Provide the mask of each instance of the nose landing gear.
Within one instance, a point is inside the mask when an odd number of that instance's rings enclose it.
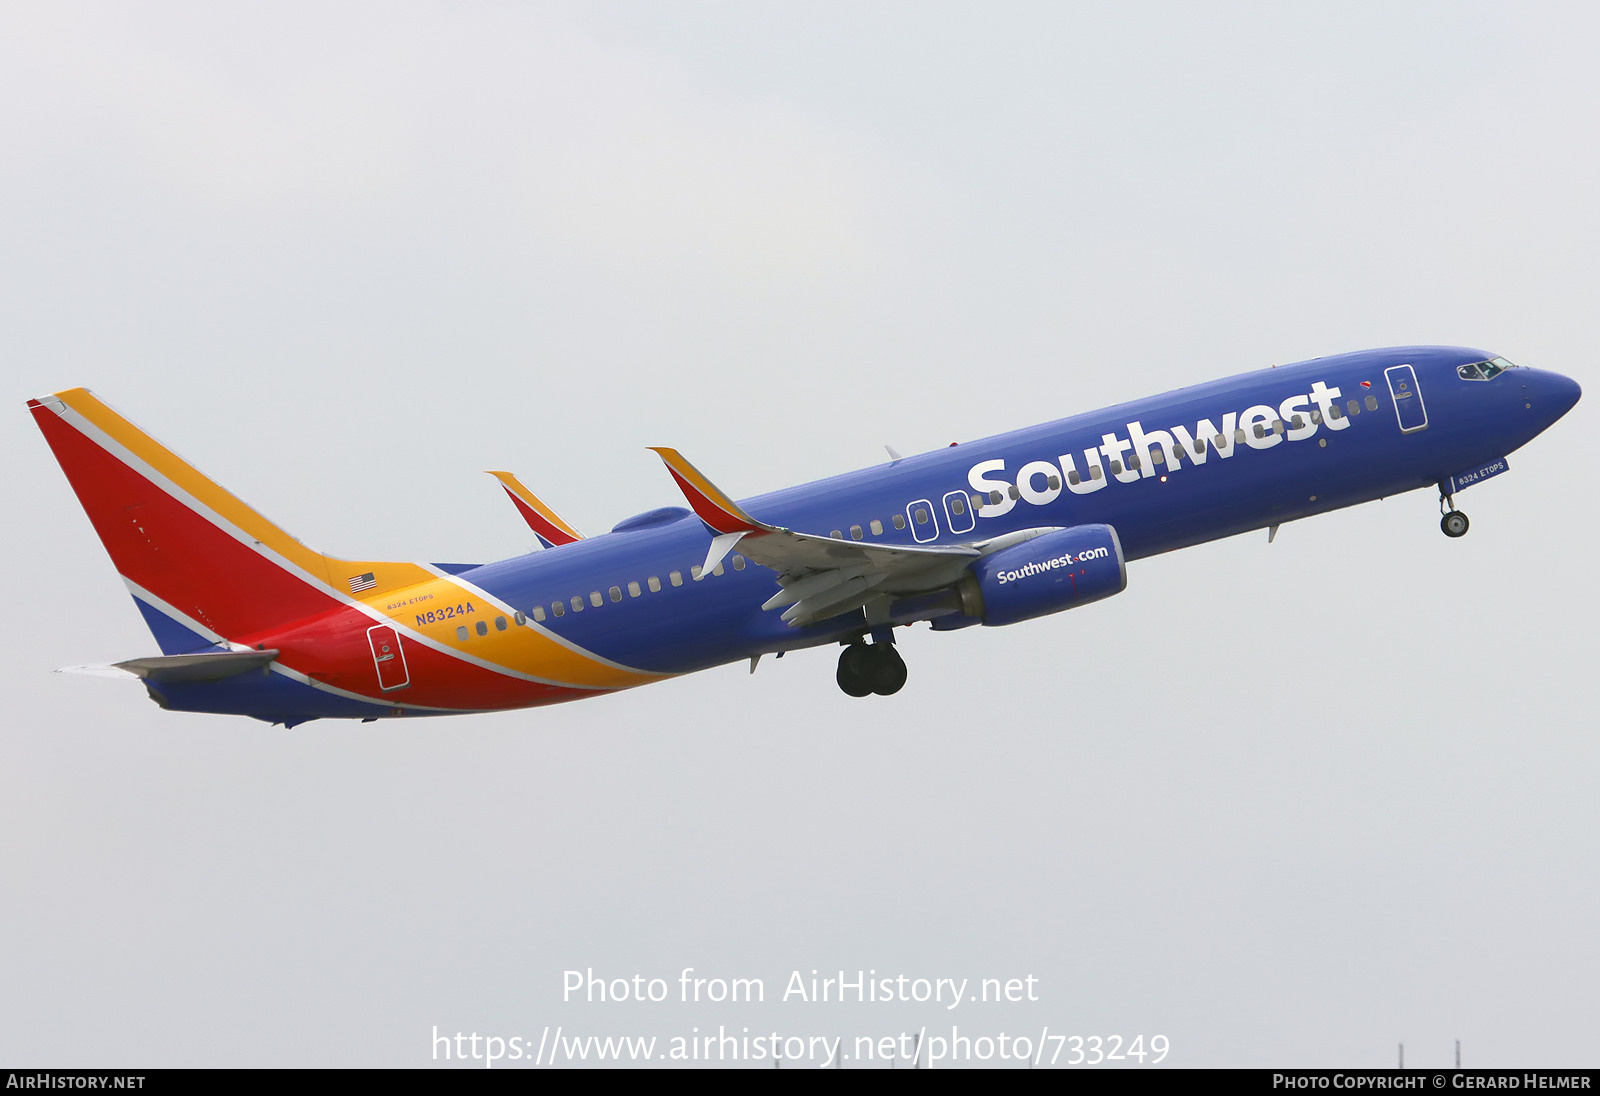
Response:
[[[863,697],[873,693],[884,696],[892,695],[902,688],[907,678],[907,667],[892,643],[880,640],[869,645],[857,639],[845,646],[840,656],[837,673],[837,682],[842,691],[853,697]]]
[[[1446,495],[1441,490],[1440,505],[1442,515],[1440,525],[1445,535],[1452,538],[1457,538],[1466,534],[1469,528],[1469,520],[1464,513],[1456,509],[1453,500],[1453,495]]]

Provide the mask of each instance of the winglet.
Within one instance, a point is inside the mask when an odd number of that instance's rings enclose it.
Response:
[[[650,447],[664,462],[693,510],[713,532],[720,535],[739,533],[758,534],[768,532],[770,528],[755,520],[713,484],[675,449],[660,447]]]
[[[511,472],[490,470],[489,474],[497,478],[523,518],[546,548],[572,543],[583,539],[582,534],[566,522],[527,489]]]

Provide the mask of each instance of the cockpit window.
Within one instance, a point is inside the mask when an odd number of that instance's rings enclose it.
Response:
[[[1497,358],[1492,360],[1483,362],[1463,365],[1458,367],[1458,376],[1465,380],[1476,381],[1488,381],[1506,370],[1517,368],[1505,358]]]

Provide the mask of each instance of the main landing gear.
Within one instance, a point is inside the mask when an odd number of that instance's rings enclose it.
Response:
[[[1457,538],[1466,534],[1469,528],[1469,520],[1464,513],[1456,509],[1453,500],[1453,495],[1440,494],[1440,504],[1442,515],[1440,525],[1445,535],[1452,538]]]
[[[891,642],[880,640],[869,645],[858,639],[846,645],[841,653],[838,665],[837,682],[842,691],[853,697],[863,697],[873,693],[884,696],[892,695],[901,689],[907,678],[907,667]]]

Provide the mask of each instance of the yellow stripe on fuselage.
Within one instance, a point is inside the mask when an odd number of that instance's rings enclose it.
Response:
[[[497,668],[551,682],[585,688],[618,689],[649,683],[672,675],[640,671],[612,664],[564,644],[530,621],[521,627],[515,623],[514,611],[499,606],[485,594],[450,578],[437,578],[378,597],[363,599],[363,603],[408,630],[424,635],[435,643],[463,655],[494,664]],[[478,635],[477,623],[485,624],[486,634]],[[503,630],[496,626],[497,617],[507,622]],[[465,640],[457,629],[465,629]]]

